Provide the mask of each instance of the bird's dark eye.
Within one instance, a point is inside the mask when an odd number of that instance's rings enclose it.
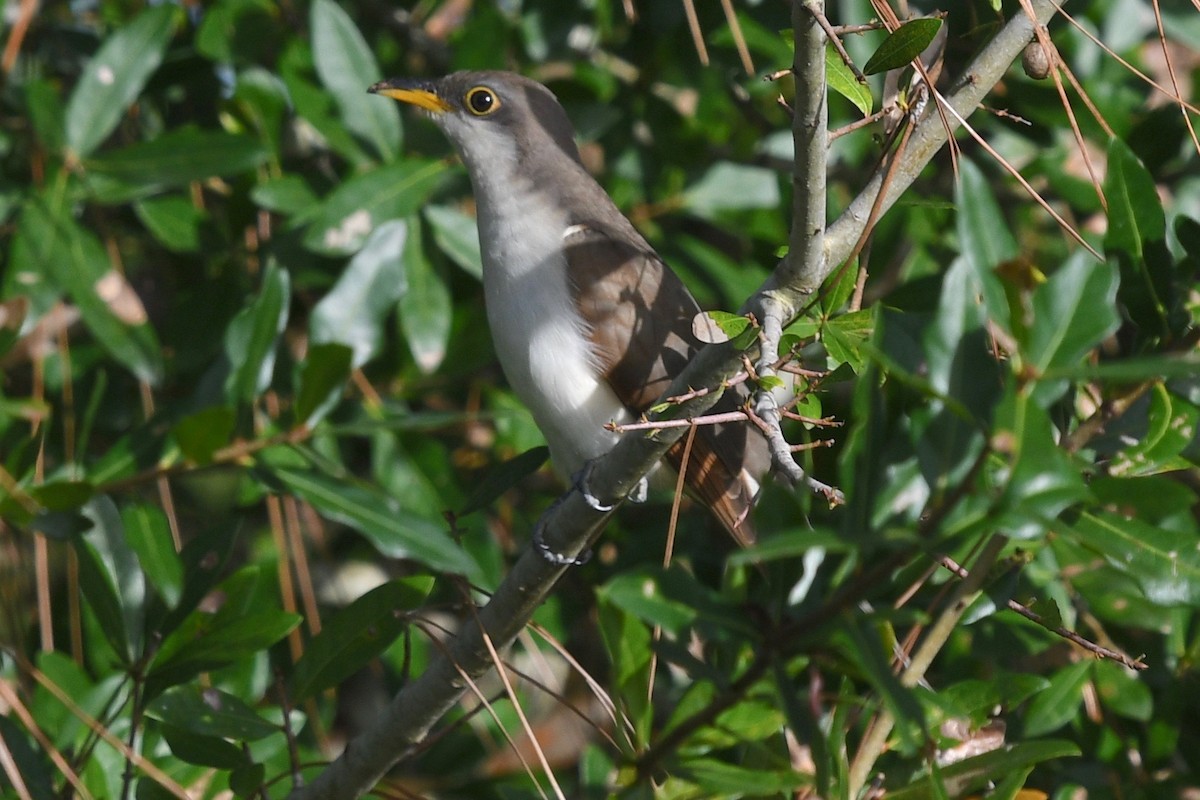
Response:
[[[492,90],[482,86],[478,86],[468,90],[465,96],[466,105],[470,112],[478,116],[486,116],[497,110],[500,106],[500,102]]]

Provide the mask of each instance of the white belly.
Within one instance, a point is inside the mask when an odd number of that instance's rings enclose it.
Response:
[[[537,228],[548,232],[544,238],[501,238],[497,232],[511,228],[501,223],[480,233],[489,244],[484,249],[484,282],[487,313],[497,355],[511,386],[531,412],[548,443],[556,469],[566,478],[580,469],[585,462],[610,450],[619,436],[604,429],[610,421],[628,421],[631,416],[606,383],[598,379],[590,340],[571,295],[561,252],[561,235],[566,223],[553,218]],[[509,206],[516,214],[530,209]]]

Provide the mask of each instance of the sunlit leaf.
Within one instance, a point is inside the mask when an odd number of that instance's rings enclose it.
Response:
[[[905,66],[920,55],[923,50],[932,42],[942,24],[941,18],[924,17],[905,22],[885,39],[876,50],[863,68],[864,74],[871,75]]]
[[[116,30],[87,62],[83,74],[72,92],[66,111],[66,143],[79,157],[88,155],[107,138],[139,94],[150,76],[159,66],[174,30],[177,10],[171,3],[148,7],[129,24]]]

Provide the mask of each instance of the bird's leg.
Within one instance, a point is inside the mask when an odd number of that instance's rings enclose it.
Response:
[[[546,521],[558,506],[564,502],[568,495],[564,494],[556,499],[552,504],[543,514],[536,524],[532,536],[532,545],[545,560],[557,566],[581,566],[589,561],[592,553],[589,548],[576,557],[554,551],[545,540]]]

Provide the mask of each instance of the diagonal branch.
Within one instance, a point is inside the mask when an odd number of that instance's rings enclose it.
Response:
[[[368,791],[406,751],[426,737],[437,721],[457,703],[467,687],[463,674],[474,679],[489,670],[493,664],[483,631],[498,650],[510,645],[566,569],[527,549],[477,616],[466,620],[443,654],[436,655],[426,670],[397,694],[374,726],[351,741],[343,754],[306,787],[295,790],[293,800],[358,797]],[[824,234],[823,257],[796,246],[768,281],[743,307],[761,320],[768,311],[786,323],[848,254],[861,234],[883,179],[878,174]],[[611,452],[596,462],[590,474],[590,489],[597,497],[623,499],[687,429],[679,428],[644,433],[628,432]],[[947,102],[966,118],[1032,38],[1035,21],[1022,14],[1012,19],[977,57],[947,96]],[[597,511],[574,489],[549,511],[542,521],[547,544],[553,552],[569,555],[582,553],[599,537],[611,511]],[[949,133],[938,115],[928,115],[913,131],[905,164],[891,177],[881,202],[883,211],[891,207],[945,142]],[[694,387],[716,387],[739,370],[742,354],[728,343],[709,345],[675,380],[666,396],[683,395]],[[674,416],[696,416],[713,406],[719,391],[694,394],[674,410]],[[1032,4],[1041,22],[1047,21],[1054,7],[1050,0],[1034,0]],[[804,227],[792,237],[805,238]],[[807,78],[798,75],[798,87]],[[811,204],[811,197],[798,202]]]

